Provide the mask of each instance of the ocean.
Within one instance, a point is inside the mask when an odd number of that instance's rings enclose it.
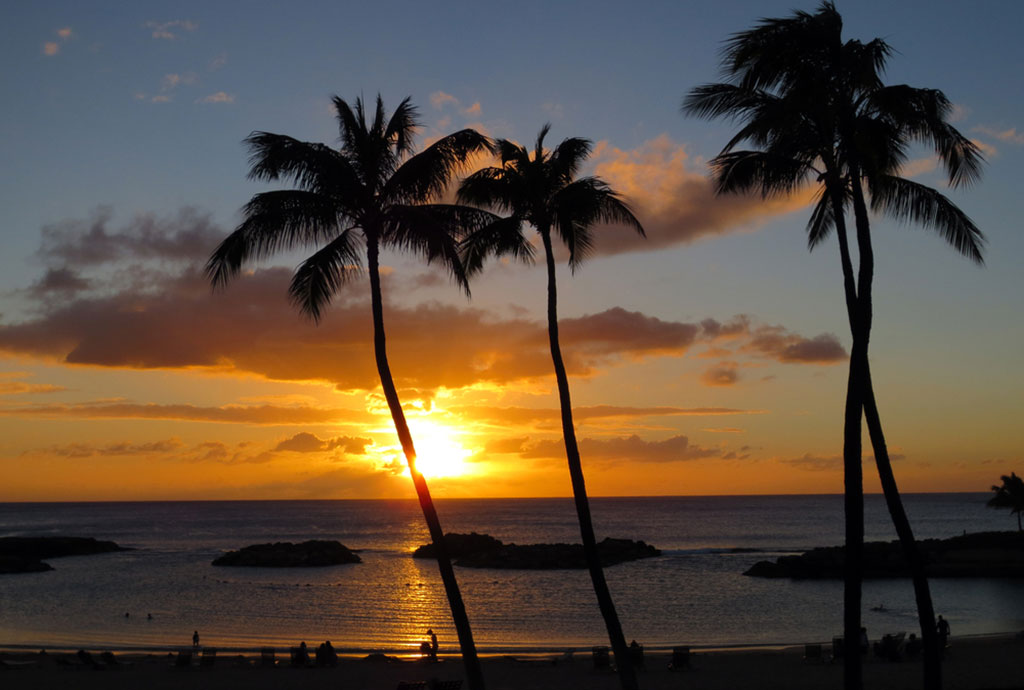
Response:
[[[203,644],[227,650],[331,641],[340,651],[414,653],[429,627],[439,635],[442,651],[457,651],[457,641],[435,562],[410,558],[411,550],[429,539],[415,500],[345,500],[337,501],[74,503],[0,503],[0,536],[64,535],[113,540],[135,551],[51,560],[55,572],[0,576],[0,647],[158,649],[191,644],[192,631],[198,630]],[[627,637],[650,648],[796,644],[829,640],[842,629],[842,582],[770,580],[741,575],[754,562],[815,547],[843,543],[842,496],[785,496],[594,498],[591,504],[597,535],[643,540],[662,549],[663,556],[609,567],[605,572]],[[587,572],[483,570],[455,568],[480,652],[585,649],[607,641]],[[441,499],[436,502],[445,531],[486,533],[515,544],[580,541],[572,500],[566,499]],[[971,578],[931,581],[935,610],[950,621],[954,636],[1024,630],[1024,580]],[[1009,513],[986,508],[987,493],[911,494],[903,498],[917,538],[943,538],[969,532],[1016,529]],[[299,541],[332,538],[360,552],[362,564],[308,569],[214,568],[210,562],[224,551],[271,541]],[[912,587],[906,580],[866,581],[863,618],[871,636],[917,629]],[[866,496],[867,540],[896,539],[881,496]]]

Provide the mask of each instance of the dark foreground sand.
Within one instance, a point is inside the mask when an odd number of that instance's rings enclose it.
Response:
[[[168,655],[116,655],[131,666],[98,670],[60,665],[57,658],[74,656],[55,652],[45,655],[18,653],[0,654],[0,689],[15,690],[63,688],[94,690],[187,690],[191,689],[254,690],[293,688],[304,690],[394,690],[399,681],[462,679],[461,663],[455,658],[434,662],[342,659],[335,668],[290,668],[286,657],[277,668],[261,668],[254,656],[219,655],[213,667],[176,668]],[[803,660],[804,648],[703,652],[694,655],[691,670],[669,671],[667,654],[646,654],[646,669],[639,672],[640,687],[646,690],[675,689],[712,690],[770,689],[789,690],[840,690],[842,686],[842,663],[808,663]],[[944,667],[944,689],[950,690],[1024,689],[1024,639],[1009,635],[953,639]],[[492,656],[483,660],[488,690],[616,690],[618,677],[608,670],[595,670],[588,654],[577,654],[573,660],[554,663],[550,657],[525,659]],[[909,690],[922,687],[920,661],[889,662],[870,657],[864,664],[866,690]]]

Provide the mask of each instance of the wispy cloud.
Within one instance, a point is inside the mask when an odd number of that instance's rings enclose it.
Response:
[[[70,27],[64,27],[54,30],[59,40],[57,41],[48,41],[43,43],[42,51],[44,55],[50,57],[58,55],[61,48],[61,44],[71,38],[73,32]]]
[[[972,131],[984,134],[995,138],[1001,141],[1017,145],[1024,145],[1024,133],[1020,132],[1014,127],[1002,129],[986,126],[975,126]]]
[[[220,91],[196,100],[197,103],[206,103],[210,104],[217,103],[229,104],[235,102],[235,96],[222,91]]]
[[[144,24],[145,28],[150,29],[152,37],[156,39],[172,40],[177,38],[183,32],[190,32],[198,29],[198,23],[190,20],[173,20],[164,22],[154,21],[149,21]]]

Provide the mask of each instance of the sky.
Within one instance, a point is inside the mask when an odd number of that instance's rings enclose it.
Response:
[[[600,175],[631,203],[648,233],[645,240],[620,228],[601,228],[595,254],[576,271],[558,267],[560,326],[589,493],[594,496],[841,493],[842,408],[850,343],[835,239],[807,251],[808,193],[776,201],[713,194],[705,165],[733,135],[733,123],[685,118],[679,105],[690,88],[718,80],[721,41],[765,18],[816,8],[815,2],[731,0],[676,2],[179,2],[7,2],[0,25],[0,159],[0,501],[366,498],[415,496],[375,374],[367,280],[347,284],[317,326],[290,307],[284,291],[300,253],[258,263],[222,292],[212,292],[201,270],[214,245],[235,227],[250,196],[275,186],[250,181],[244,137],[257,129],[337,145],[331,97],[382,99],[389,111],[408,95],[419,110],[421,144],[465,127],[528,144],[550,122],[549,143],[580,136],[595,142],[585,173]],[[916,150],[903,174],[945,191],[987,236],[986,266],[974,266],[926,229],[873,218],[876,270],[871,358],[876,395],[902,491],[986,491],[1004,473],[1024,471],[1018,428],[1024,412],[1021,191],[1024,156],[1024,5],[1011,1],[838,1],[846,38],[883,38],[894,47],[886,81],[941,89],[955,105],[954,124],[986,153],[984,178],[971,188],[947,190],[932,151]],[[391,364],[433,494],[441,497],[570,496],[546,332],[544,267],[496,262],[475,279],[469,300],[435,268],[401,253],[384,255],[385,320]],[[864,487],[880,490],[867,443]]]

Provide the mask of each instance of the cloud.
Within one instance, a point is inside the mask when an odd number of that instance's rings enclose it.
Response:
[[[646,251],[693,242],[701,238],[753,229],[776,216],[803,208],[810,202],[811,192],[807,191],[788,198],[764,200],[757,195],[715,195],[711,182],[703,171],[697,171],[684,147],[663,134],[634,150],[623,150],[610,146],[607,141],[598,142],[594,151],[595,174],[601,177],[626,199],[646,230],[646,240],[620,227],[601,227],[596,230],[595,253],[605,255],[633,251]]]
[[[579,444],[581,456],[588,462],[616,463],[627,462],[645,462],[654,463],[681,462],[721,456],[721,450],[713,448],[706,448],[690,444],[688,437],[680,435],[661,441],[647,441],[634,434],[628,437],[605,439],[583,438]],[[524,446],[520,453],[523,458],[550,458],[563,457],[565,452],[563,441],[560,439],[540,441]]]
[[[157,39],[172,40],[176,39],[183,32],[190,32],[198,29],[198,23],[190,20],[173,20],[164,22],[152,21],[147,21],[144,25],[145,28],[152,30],[151,36]]]
[[[472,105],[462,110],[462,114],[469,116],[479,116],[482,111],[481,104],[478,102],[474,102]]]
[[[738,365],[736,362],[722,362],[717,365],[711,367],[704,371],[701,376],[701,380],[705,385],[712,386],[726,387],[734,385],[739,380]]]
[[[37,384],[20,381],[0,381],[0,395],[42,394],[67,391],[65,387],[49,384]]]
[[[72,33],[72,29],[69,27],[64,27],[57,30],[57,34],[61,39],[66,40],[71,37]]]
[[[234,103],[235,99],[235,96],[222,91],[220,91],[197,100],[196,103]]]
[[[226,53],[222,53],[211,60],[208,66],[208,71],[216,71],[220,69],[226,65],[227,61],[227,57]]]
[[[1018,132],[1016,128],[1001,129],[987,126],[975,126],[972,130],[995,138],[1001,141],[1017,145],[1024,145],[1024,133]]]
[[[165,75],[161,83],[161,92],[168,92],[172,91],[181,85],[190,85],[196,82],[197,76],[193,73],[185,73],[181,74],[175,73],[171,73]]]
[[[101,445],[86,443],[74,443],[37,449],[27,451],[22,455],[45,455],[77,459],[104,456],[127,456],[134,455],[167,454],[179,451],[184,445],[178,438],[173,438],[159,441],[143,443],[120,442]]]
[[[687,408],[663,406],[653,407],[637,407],[602,405],[575,407],[573,411],[574,421],[579,422],[598,419],[619,418],[628,418],[632,419],[662,416],[716,416],[764,414],[764,410],[749,410],[719,407],[705,407]],[[499,407],[474,405],[475,406],[453,406],[448,410],[475,420],[504,425],[524,425],[542,422],[557,422],[560,418],[560,410],[555,408]]]
[[[58,54],[60,50],[59,44],[55,42],[45,42],[43,45],[43,54],[47,56],[54,56]]]
[[[145,419],[259,425],[291,425],[337,423],[369,423],[377,419],[367,413],[340,408],[320,408],[303,405],[290,406],[252,405],[197,406],[188,404],[166,404],[119,402],[89,402],[85,403],[20,406],[0,406],[0,417],[60,419]]]
[[[807,453],[799,457],[779,460],[781,462],[795,468],[808,471],[843,471],[843,454],[821,455]],[[896,462],[905,459],[905,455],[898,453],[889,453],[890,461]],[[862,461],[866,464],[875,464],[874,455],[865,455]]]
[[[161,216],[150,213],[139,213],[119,228],[112,228],[113,213],[111,207],[101,206],[96,209],[89,218],[68,220],[43,226],[41,244],[37,254],[49,266],[58,265],[63,273],[51,277],[51,282],[64,279],[64,285],[82,289],[81,279],[73,274],[71,269],[119,262],[128,259],[139,259],[178,262],[192,262],[204,260],[227,233],[213,222],[210,215],[189,207],[182,208],[177,213]]]
[[[222,371],[251,372],[271,379],[330,381],[343,390],[372,390],[379,384],[372,349],[372,325],[365,282],[355,282],[339,293],[318,327],[300,316],[286,298],[291,271],[277,267],[244,272],[224,291],[212,293],[200,266],[225,233],[209,217],[187,208],[165,218],[142,213],[127,223],[114,226],[110,209],[100,208],[90,219],[65,221],[44,227],[39,255],[48,271],[23,294],[37,302],[31,316],[20,322],[0,324],[0,351],[81,365],[146,369],[199,367]],[[386,324],[392,369],[401,387],[428,390],[551,378],[551,363],[545,322],[522,315],[503,316],[488,310],[429,302],[413,305],[392,303],[389,297],[424,281],[422,272],[385,274]],[[741,316],[728,321],[677,322],[615,307],[601,312],[563,319],[560,329],[566,368],[572,376],[595,376],[610,366],[651,357],[682,356],[694,347],[711,347],[730,353],[722,359],[769,358],[788,363],[828,363],[846,356],[835,337],[825,334],[809,338]]]
[[[457,104],[458,100],[452,95],[442,91],[437,91],[430,94],[430,102],[435,109],[441,109],[448,104]]]
[[[373,445],[373,441],[368,438],[342,436],[327,440],[323,440],[313,434],[306,432],[301,432],[290,438],[282,441],[275,447],[274,451],[290,451],[304,453],[329,451],[339,449],[348,454],[359,455],[365,455],[367,445]]]
[[[993,158],[997,156],[999,152],[996,147],[977,139],[970,140],[977,146],[982,153],[990,158]]]
[[[909,161],[902,166],[900,173],[903,177],[911,178],[932,172],[937,168],[939,162],[937,156],[932,156]]]

